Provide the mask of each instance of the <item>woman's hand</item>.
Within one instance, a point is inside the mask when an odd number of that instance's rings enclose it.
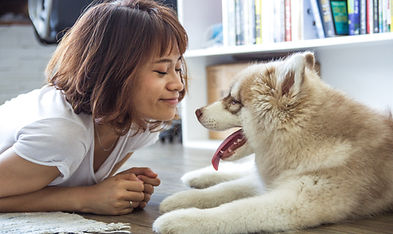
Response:
[[[96,214],[115,215],[121,215],[131,213],[135,207],[140,207],[142,202],[145,203],[145,190],[144,182],[136,177],[136,175],[132,173],[122,173],[106,179],[100,183],[90,186],[87,191],[89,195],[86,202],[87,206],[81,211]],[[130,205],[130,201],[132,201],[132,206]]]
[[[134,174],[138,177],[137,178],[144,182],[144,187],[143,194],[144,192],[144,197],[143,201],[139,202],[139,206],[136,207],[143,209],[146,206],[150,199],[154,191],[154,186],[158,186],[160,183],[160,179],[156,176],[159,176],[149,168],[143,167],[134,167],[132,168],[124,171],[119,174]]]

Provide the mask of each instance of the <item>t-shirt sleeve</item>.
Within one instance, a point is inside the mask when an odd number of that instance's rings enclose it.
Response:
[[[37,164],[49,166],[56,166],[60,172],[62,174],[52,182],[53,185],[60,183],[66,180],[76,171],[86,154],[88,147],[88,134],[86,129],[80,125],[74,122],[60,118],[56,119],[45,119],[34,122],[24,127],[17,132],[16,136],[16,143],[12,146],[17,155],[27,160]]]

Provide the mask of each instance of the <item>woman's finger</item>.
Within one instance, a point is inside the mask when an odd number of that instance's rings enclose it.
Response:
[[[122,196],[121,200],[128,201],[132,201],[139,202],[144,200],[145,198],[145,193],[143,192],[128,191]]]
[[[127,191],[142,192],[144,191],[144,183],[141,181],[134,181],[124,180],[121,186],[123,186]]]
[[[141,202],[146,202],[146,203],[150,201],[151,195],[152,194],[145,194],[145,197],[143,201]]]
[[[158,178],[153,178],[142,175],[138,175],[137,178],[144,182],[146,184],[150,184],[154,186],[156,186],[160,185],[160,179]]]
[[[154,178],[158,175],[149,168],[145,167],[134,167],[132,168],[131,168],[120,173],[132,173],[136,175],[145,175],[145,176]]]
[[[142,209],[146,207],[147,203],[148,202],[140,202],[139,207],[137,207]]]
[[[148,184],[144,184],[144,193],[152,194],[154,191],[154,187],[152,185]]]

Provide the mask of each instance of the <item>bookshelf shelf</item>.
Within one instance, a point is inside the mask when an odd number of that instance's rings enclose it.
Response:
[[[178,0],[178,8],[179,18],[189,34],[189,48],[185,55],[189,78],[189,90],[180,107],[182,120],[183,142],[184,147],[200,148],[212,150],[216,149],[220,142],[216,140],[209,140],[207,129],[200,125],[195,116],[195,110],[207,104],[206,66],[254,59],[275,57],[285,55],[295,51],[311,50],[315,53],[316,59],[321,63],[321,77],[331,86],[347,93],[350,97],[374,108],[383,111],[388,107],[393,107],[393,94],[391,88],[393,84],[393,33],[385,33],[335,37],[329,38],[277,43],[269,43],[257,45],[249,45],[225,47],[204,48],[204,33],[210,26],[222,22],[222,4],[222,0],[204,0],[194,1]]]
[[[255,45],[232,46],[230,47],[217,47],[201,49],[196,49],[187,51],[185,55],[186,58],[191,58],[207,56],[236,55],[239,54],[253,55],[251,54],[272,53],[289,52],[293,51],[312,49],[326,47],[353,46],[360,46],[363,44],[367,44],[384,42],[388,42],[393,40],[393,33],[381,33],[379,34],[369,34],[353,36],[346,36],[307,40],[302,41],[284,42]]]

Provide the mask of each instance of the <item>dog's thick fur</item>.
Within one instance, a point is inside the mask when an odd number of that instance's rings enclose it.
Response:
[[[255,152],[256,176],[247,176],[247,170],[234,174],[215,172],[204,169],[186,174],[183,178],[188,185],[205,189],[193,189],[174,194],[163,201],[160,207],[162,213],[168,212],[157,219],[152,226],[155,231],[165,233],[239,233],[301,229],[327,223],[339,222],[345,219],[376,214],[393,208],[393,124],[392,117],[377,113],[349,98],[325,84],[314,70],[315,59],[311,52],[295,54],[285,59],[264,64],[252,65],[241,72],[229,95],[222,100],[200,109],[198,114],[199,120],[206,128],[218,130],[241,126],[248,142],[226,160],[239,158]]]

